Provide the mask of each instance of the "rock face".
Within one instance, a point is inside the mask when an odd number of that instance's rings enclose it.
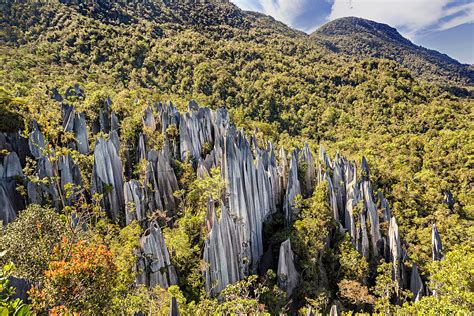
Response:
[[[178,316],[180,315],[178,307],[178,305],[177,301],[175,297],[172,297],[172,299],[170,305],[170,309],[169,316]]]
[[[288,239],[281,244],[280,248],[277,273],[279,286],[286,292],[288,296],[292,295],[294,290],[297,286],[299,282],[299,275],[295,267],[294,262],[294,255],[292,251],[291,246],[290,239]]]
[[[390,260],[393,265],[393,279],[397,282],[398,286],[397,287],[397,292],[403,284],[402,281],[403,275],[401,258],[402,260],[402,252],[399,235],[398,228],[395,218],[390,219],[389,234],[389,238]],[[401,293],[397,293],[398,296]]]
[[[168,251],[165,245],[164,239],[160,228],[157,222],[153,221],[150,224],[149,228],[141,239],[140,242],[142,249],[142,254],[138,266],[140,274],[138,278],[138,282],[152,288],[158,285],[163,288],[167,288],[171,285],[177,284],[177,277],[175,269],[171,263]]]
[[[118,155],[118,151],[115,145],[111,139],[106,140],[102,137],[100,137],[96,144],[94,152],[94,163],[92,175],[92,190],[97,193],[104,194],[103,204],[103,208],[108,211],[109,216],[116,221],[120,221],[125,204],[123,190],[122,163]]]
[[[432,224],[432,260],[435,261],[441,260],[443,258],[442,251],[442,245],[441,240],[436,224]]]
[[[125,214],[125,219],[126,225],[130,224],[134,220],[141,222],[145,221],[146,217],[145,207],[144,200],[144,194],[142,188],[137,180],[130,180],[124,184],[124,198],[126,211]]]
[[[241,258],[241,252],[240,237],[238,234],[237,226],[231,218],[228,210],[223,206],[221,210],[221,218],[219,222],[216,214],[214,214],[212,228],[208,238],[205,243],[203,259],[209,264],[204,274],[206,286],[206,291],[212,295],[216,295],[229,284],[239,281],[244,275],[244,271],[242,271]]]
[[[290,225],[294,217],[294,213],[298,211],[294,206],[294,200],[296,196],[301,194],[301,189],[298,177],[298,153],[295,151],[293,151],[290,165],[288,178],[286,191],[283,208],[284,212],[285,218],[287,225]]]
[[[163,210],[173,212],[176,208],[176,202],[173,194],[178,188],[177,180],[173,169],[170,164],[170,156],[168,148],[166,146],[165,149],[158,151],[152,150],[148,152],[147,160],[148,160],[145,185],[148,189],[148,207],[150,211]]]
[[[330,311],[330,316],[340,316],[341,314],[339,309],[337,305],[332,305]]]
[[[5,225],[15,219],[17,214],[23,207],[23,203],[22,199],[16,191],[16,187],[23,175],[21,164],[18,156],[15,152],[11,152],[3,158],[3,162],[0,161],[0,219]]]
[[[411,269],[410,284],[410,289],[413,294],[413,298],[412,299],[413,301],[417,301],[423,297],[424,295],[424,287],[423,282],[420,275],[418,271],[418,268],[416,264],[413,264],[412,271]]]
[[[156,211],[165,212],[171,225],[181,203],[174,195],[180,188],[175,170],[178,162],[191,161],[198,178],[206,178],[214,167],[219,169],[225,186],[225,194],[216,201],[209,200],[204,226],[207,234],[202,251],[206,265],[204,276],[207,292],[215,297],[228,285],[256,272],[262,260],[272,263],[271,249],[264,254],[263,225],[270,216],[277,213],[283,216],[286,224],[291,225],[299,211],[294,203],[296,196],[310,197],[316,185],[326,180],[329,191],[328,200],[338,230],[349,235],[354,246],[368,260],[379,260],[383,258],[393,266],[393,277],[400,289],[409,287],[418,299],[423,293],[423,283],[415,264],[408,275],[404,264],[408,259],[398,230],[398,226],[382,193],[374,194],[367,160],[363,157],[359,166],[338,153],[331,161],[322,145],[319,151],[319,159],[315,160],[308,145],[292,151],[290,161],[284,149],[278,149],[278,160],[273,143],[259,144],[256,137],[248,137],[229,123],[229,113],[222,108],[215,111],[197,106],[196,102],[190,102],[187,113],[179,113],[171,103],[149,105],[142,117],[143,128],[133,143],[120,142],[120,123],[108,99],[101,109],[98,118],[88,130],[84,114],[76,112],[74,107],[63,103],[68,97],[62,98],[56,90],[52,97],[62,104],[63,132],[74,134],[74,139],[63,145],[84,155],[91,155],[88,136],[96,138],[90,193],[103,194],[102,207],[114,221],[125,225],[137,220],[146,231],[141,239],[142,251],[138,264],[139,274],[138,281],[151,287],[157,285],[166,288],[178,281],[158,223],[149,219]],[[67,195],[65,191],[69,185],[80,187],[82,183],[80,169],[72,159],[73,155],[57,156],[37,125],[33,124],[28,141],[15,134],[0,134],[0,149],[5,149],[10,153],[0,159],[0,220],[9,223],[24,208],[23,201],[16,191],[16,186],[23,178],[22,167],[30,155],[36,162],[35,177],[49,181],[27,181],[28,203],[51,204],[59,210],[66,205],[73,205],[76,194]],[[299,275],[289,239],[281,244],[278,261],[278,279],[280,285],[290,296],[298,284]],[[440,260],[442,256],[441,240],[435,225],[432,226],[433,260]],[[161,131],[163,142],[159,150],[152,149],[150,136]],[[69,97],[84,98],[83,92],[77,85],[68,89]],[[134,171],[139,161],[145,168],[139,176]],[[446,194],[446,205],[453,207],[452,195]]]

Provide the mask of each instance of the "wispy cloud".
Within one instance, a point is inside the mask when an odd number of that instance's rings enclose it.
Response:
[[[334,0],[331,12],[329,16],[329,20],[347,16],[356,16],[388,24],[398,28],[407,36],[412,36],[427,29],[435,29],[440,28],[445,29],[457,26],[463,23],[474,21],[472,14],[474,5],[470,0],[466,1],[440,0]]]
[[[230,0],[245,10],[258,11],[272,16],[276,19],[296,28],[309,32],[325,22],[338,18],[348,16],[356,16],[388,24],[397,28],[406,36],[412,37],[427,30],[445,30],[466,23],[474,23],[474,0],[469,0]]]
[[[462,24],[469,23],[474,23],[474,2],[464,4],[455,6],[447,9],[445,13],[446,17],[442,19],[438,26],[438,30],[444,30],[452,28]]]
[[[251,10],[258,11],[271,16],[280,21],[288,25],[302,30],[307,31],[323,23],[330,12],[330,8],[333,0],[230,0],[245,10]]]

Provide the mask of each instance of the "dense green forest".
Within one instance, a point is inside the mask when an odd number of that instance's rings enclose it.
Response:
[[[394,28],[387,25],[364,19],[352,17],[347,17],[332,21],[324,25],[311,34],[312,38],[331,50],[361,59],[369,57],[385,58],[396,61],[405,66],[418,76],[427,80],[435,79],[447,85],[454,83],[472,85],[474,77],[473,70],[468,65],[462,64],[446,55],[417,45],[405,38]]]
[[[181,315],[259,313],[280,314],[327,313],[334,304],[343,312],[408,313],[467,313],[474,309],[474,202],[473,187],[474,141],[472,88],[456,74],[419,70],[413,72],[396,61],[378,58],[362,58],[334,52],[310,36],[291,29],[269,17],[244,11],[224,0],[198,2],[153,0],[138,2],[114,1],[90,1],[8,2],[3,4],[0,37],[0,160],[5,167],[10,153],[21,149],[1,143],[9,137],[35,138],[41,130],[46,144],[36,159],[21,156],[22,179],[15,190],[25,202],[31,197],[28,183],[56,186],[60,175],[38,176],[42,154],[53,165],[69,154],[80,170],[81,186],[63,185],[60,190],[61,202],[45,199],[41,205],[30,203],[0,233],[0,260],[5,266],[0,275],[0,309],[53,315],[168,314],[176,302]],[[180,142],[181,126],[163,124],[157,102],[172,102],[184,117],[190,99],[217,112],[225,106],[231,121],[263,149],[269,141],[288,152],[307,145],[315,158],[322,144],[331,158],[340,153],[350,161],[368,161],[373,192],[384,195],[396,220],[410,269],[415,263],[427,287],[436,292],[413,303],[412,294],[398,286],[392,274],[392,264],[372,254],[366,259],[354,246],[349,235],[338,230],[329,202],[330,189],[324,182],[302,189],[291,205],[299,210],[290,224],[284,224],[282,205],[263,223],[263,243],[277,261],[280,244],[289,238],[301,278],[296,291],[290,296],[279,285],[276,269],[252,272],[215,295],[206,290],[203,256],[210,235],[209,205],[216,208],[214,216],[223,218],[224,207],[219,204],[228,184],[220,166],[214,166],[203,177],[196,161],[174,157],[169,164],[176,175],[175,208],[156,209],[145,222],[133,221],[127,226],[123,217],[115,218],[104,202],[114,186],[106,187],[99,193],[93,181],[96,170],[95,150],[103,141],[113,141],[113,128],[95,127],[109,109],[119,123],[117,157],[123,161],[124,180],[146,183],[148,157],[140,159],[139,143],[144,135],[146,150],[164,151]],[[158,222],[173,266],[176,270],[177,282],[166,289],[138,284],[137,254],[141,237],[148,228],[148,220]],[[83,115],[87,125],[90,150],[82,152],[70,145],[78,137],[67,127],[64,103]],[[32,286],[23,302],[14,299],[5,278],[10,275],[28,280]],[[432,228],[435,223],[442,240],[444,259],[432,261]],[[146,111],[152,107],[159,127],[151,128],[145,123]],[[199,148],[204,159],[216,144],[207,142]],[[304,184],[305,164],[299,162],[297,178]],[[381,231],[388,231],[389,222],[381,223]],[[327,164],[322,170],[333,173]]]

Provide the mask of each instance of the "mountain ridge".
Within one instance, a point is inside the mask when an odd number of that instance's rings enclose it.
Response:
[[[359,58],[373,57],[390,59],[398,62],[412,71],[418,76],[428,80],[431,76],[437,79],[445,82],[450,80],[462,84],[472,85],[474,82],[474,73],[467,64],[463,64],[447,55],[415,44],[401,35],[396,29],[386,24],[355,17],[344,17],[327,23],[309,35],[310,37],[322,45],[335,52],[344,54]]]

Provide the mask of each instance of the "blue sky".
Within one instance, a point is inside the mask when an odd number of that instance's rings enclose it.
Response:
[[[411,40],[416,44],[431,48],[447,54],[461,62],[474,64],[474,0],[230,0],[245,10],[258,11],[272,16],[288,25],[309,33],[321,25],[334,19],[346,16],[356,16],[388,24],[398,29],[400,33]]]

